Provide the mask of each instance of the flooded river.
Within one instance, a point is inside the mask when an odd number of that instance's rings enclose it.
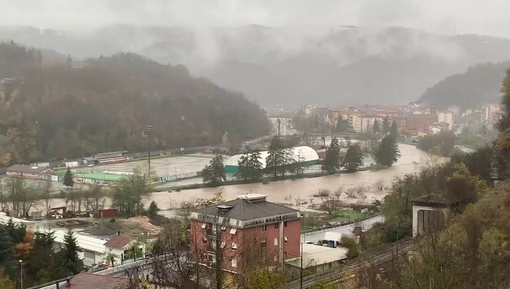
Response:
[[[187,190],[176,192],[157,192],[152,194],[144,199],[146,208],[151,201],[155,201],[161,209],[165,209],[178,207],[182,201],[190,201],[199,198],[210,198],[221,189],[225,200],[233,199],[237,195],[251,192],[255,193],[268,195],[268,200],[275,202],[294,204],[296,199],[308,199],[320,189],[327,189],[333,192],[340,186],[346,189],[358,186],[370,186],[381,179],[388,185],[396,177],[409,173],[415,172],[419,170],[423,162],[429,160],[428,155],[424,152],[411,145],[399,144],[401,156],[397,163],[390,168],[374,172],[367,171],[348,174],[343,174],[336,176],[329,176],[281,181],[275,181],[265,185],[260,183],[256,184],[233,185],[222,187]],[[374,199],[381,199],[384,195],[369,194],[363,202],[370,202]],[[59,206],[64,205],[64,200],[60,199],[53,199],[51,206]],[[362,200],[350,199],[345,200],[349,202],[359,202]]]

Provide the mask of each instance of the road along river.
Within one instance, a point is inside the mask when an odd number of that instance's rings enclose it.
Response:
[[[403,176],[406,173],[418,172],[424,163],[430,161],[429,155],[413,146],[404,144],[399,144],[401,156],[396,164],[390,168],[373,172],[367,171],[354,173],[293,180],[275,181],[265,185],[261,183],[253,184],[231,185],[222,187],[194,189],[177,192],[157,192],[145,197],[143,201],[146,208],[151,201],[155,201],[161,209],[174,208],[178,207],[181,202],[186,201],[191,201],[198,198],[210,198],[221,189],[225,200],[233,199],[236,195],[248,193],[255,193],[267,195],[269,201],[282,203],[295,204],[297,199],[310,199],[314,193],[317,193],[319,189],[327,189],[333,192],[339,187],[343,187],[344,190],[354,187],[361,186],[371,186],[381,180],[388,186],[395,177]],[[376,199],[383,199],[385,192],[366,193],[366,199],[362,200],[354,198],[348,198],[344,193],[341,198],[346,202],[357,203],[363,202],[370,203]],[[63,206],[65,204],[63,199],[53,199],[51,206]],[[105,206],[109,206],[109,201],[107,201]]]

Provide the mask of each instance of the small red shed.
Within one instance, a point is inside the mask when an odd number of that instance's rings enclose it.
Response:
[[[100,209],[98,212],[99,219],[100,218],[113,218],[117,217],[118,213],[118,210],[116,209]]]

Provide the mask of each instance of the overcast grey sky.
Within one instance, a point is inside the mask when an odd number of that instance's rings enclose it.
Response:
[[[507,14],[510,8],[510,0],[334,0],[0,0],[0,25],[21,25],[72,30],[84,30],[110,24],[119,23],[141,25],[188,26],[236,26],[250,24],[256,24],[274,26],[303,26],[318,25],[325,26],[348,25],[373,26],[381,27],[395,25],[421,29],[431,32],[446,34],[452,34],[455,26],[458,33],[474,33],[510,37],[510,19]]]

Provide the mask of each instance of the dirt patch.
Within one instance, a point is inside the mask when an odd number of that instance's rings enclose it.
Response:
[[[150,235],[155,235],[159,234],[162,229],[161,227],[153,225],[150,221],[150,219],[146,216],[136,216],[138,217],[134,217],[124,220],[123,219],[123,223],[129,226],[134,226],[138,227],[142,229]]]

